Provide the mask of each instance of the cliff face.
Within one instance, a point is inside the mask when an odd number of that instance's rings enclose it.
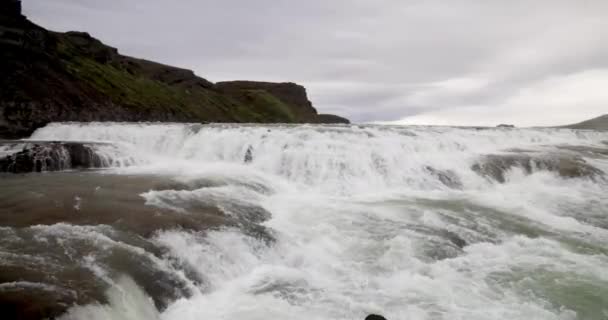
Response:
[[[230,81],[228,82],[220,82],[215,85],[216,89],[241,101],[246,102],[248,98],[251,94],[259,91],[263,91],[277,98],[284,103],[293,106],[290,111],[292,118],[307,121],[307,116],[318,114],[308,99],[306,89],[302,86],[292,83],[276,83],[245,81]]]
[[[32,23],[21,15],[19,1],[7,1],[0,10],[0,95],[0,136],[12,138],[26,136],[39,127],[54,121],[164,121],[187,122],[264,122],[309,123],[349,122],[344,118],[319,115],[310,102],[303,87],[292,83],[269,83],[240,81],[215,84],[196,75],[191,71],[140,59],[120,55],[117,49],[105,45],[88,34],[80,32],[57,33],[48,31]]]

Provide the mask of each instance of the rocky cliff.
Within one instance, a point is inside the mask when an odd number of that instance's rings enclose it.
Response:
[[[290,106],[289,110],[285,110],[285,116],[295,121],[301,122],[318,123],[349,123],[347,119],[334,115],[318,114],[311,102],[308,98],[306,90],[303,86],[293,83],[277,83],[246,81],[229,81],[225,82],[219,82],[214,85],[216,89],[246,104],[255,103],[256,99],[260,99],[260,94],[268,94],[278,99],[282,102]]]
[[[214,84],[191,71],[122,55],[117,50],[82,32],[59,33],[48,31],[32,23],[22,15],[19,1],[9,0],[1,2],[0,16],[0,137],[14,138],[28,135],[37,128],[53,121],[164,121],[187,122],[251,122],[322,123],[333,122],[348,123],[347,119],[329,115],[319,115],[310,102],[303,87],[292,83],[273,83],[241,81]]]

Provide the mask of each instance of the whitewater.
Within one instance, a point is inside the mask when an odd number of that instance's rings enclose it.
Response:
[[[54,123],[37,130],[29,139],[39,141],[75,141],[92,144],[108,168],[80,173],[48,173],[42,178],[10,178],[16,191],[46,183],[61,191],[75,216],[91,207],[111,206],[112,199],[129,196],[128,201],[153,219],[166,213],[173,219],[198,219],[208,225],[202,213],[214,208],[231,223],[219,223],[202,229],[156,225],[151,232],[133,234],[115,225],[79,220],[1,230],[0,235],[15,234],[39,246],[56,243],[74,264],[92,274],[104,291],[103,303],[86,303],[71,307],[63,319],[154,319],[171,320],[218,319],[362,319],[369,313],[380,313],[390,320],[463,319],[471,320],[502,319],[608,319],[608,181],[602,172],[608,173],[608,132],[559,129],[519,129],[381,126],[367,125],[271,125],[132,123]],[[146,279],[121,267],[120,259],[104,260],[110,250],[122,250],[152,270]],[[151,296],[172,286],[180,290],[161,304]],[[30,282],[10,285],[25,288],[52,284]],[[129,225],[145,224],[147,219],[140,219]]]

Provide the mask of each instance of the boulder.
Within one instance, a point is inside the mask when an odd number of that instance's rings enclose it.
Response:
[[[461,189],[463,185],[456,173],[450,170],[439,170],[434,168],[430,166],[425,166],[425,170],[430,174],[435,177],[443,184],[448,187],[455,189]]]
[[[80,143],[76,142],[6,142],[0,143],[0,146],[18,151],[6,154],[0,158],[0,172],[15,173],[22,173],[52,171],[58,171],[72,169],[101,168],[107,166],[102,157],[97,154],[91,144]]]
[[[555,172],[559,175],[566,178],[575,178],[586,177],[592,179],[606,175],[603,171],[590,165],[581,157],[564,154],[548,154],[539,156],[535,156],[526,154],[506,154],[502,155],[488,155],[484,157],[470,168],[480,175],[502,183],[506,181],[506,172],[514,168],[519,168],[527,174],[533,173],[534,171],[543,170]]]
[[[249,146],[246,151],[244,158],[244,162],[247,163],[249,163],[253,161],[253,147],[251,146]]]

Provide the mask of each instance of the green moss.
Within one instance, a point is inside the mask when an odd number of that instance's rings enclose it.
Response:
[[[57,44],[57,56],[64,64],[69,73],[118,105],[138,111],[167,113],[189,118],[194,122],[199,121],[263,122],[295,122],[296,118],[293,113],[290,106],[264,90],[244,90],[234,95],[228,95],[209,89],[201,87],[188,88],[171,85],[151,79],[147,76],[127,69],[120,63],[101,63],[82,53],[71,43],[69,39],[59,38]]]
[[[112,65],[99,63],[91,59],[79,57],[74,57],[67,62],[68,71],[74,76],[110,99],[116,104],[141,111],[157,111],[191,117],[193,121],[213,121],[226,118],[231,119],[231,110],[237,107],[234,102],[214,92],[202,88],[193,90],[170,86],[164,83],[141,76],[131,74]]]
[[[262,117],[261,122],[294,122],[296,119],[291,109],[291,107],[266,91],[264,90],[242,90],[240,99],[247,107],[254,110]]]
[[[146,108],[165,107],[171,108],[169,106],[182,107],[184,100],[185,93],[169,87],[159,82],[129,74],[110,65],[101,64],[89,59],[77,58],[70,65],[70,71],[79,78],[85,81],[117,103],[119,102],[126,105]]]

